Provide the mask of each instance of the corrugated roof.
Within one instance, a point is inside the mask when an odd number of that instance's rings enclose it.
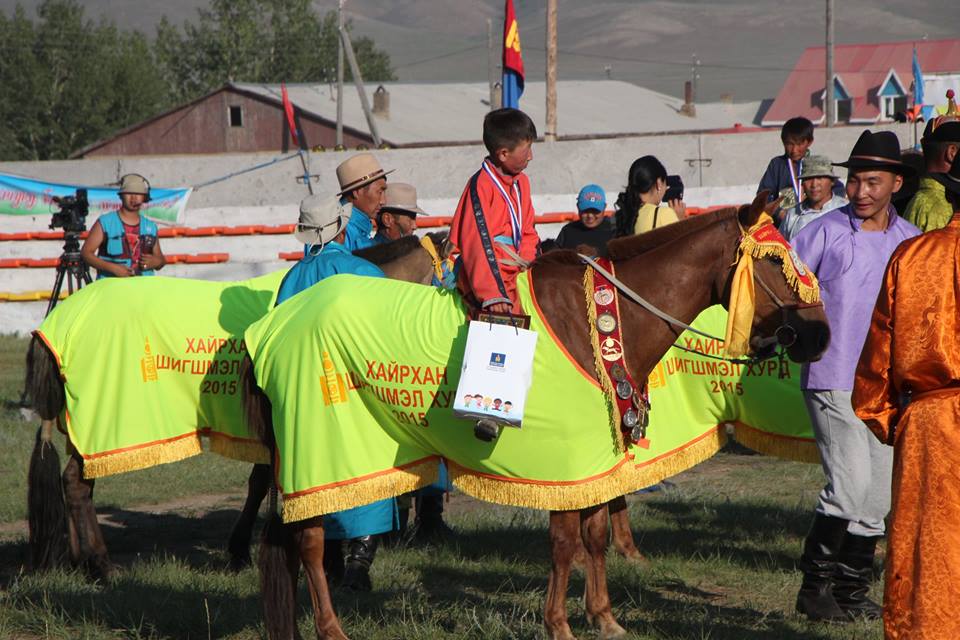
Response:
[[[696,104],[696,117],[692,118],[680,114],[683,100],[625,82],[610,81],[561,81],[557,82],[558,136],[583,136],[727,129],[738,123],[748,127],[752,124],[760,106],[760,102]],[[408,84],[404,83],[382,83],[389,94],[389,116],[375,116],[380,138],[394,145],[402,145],[444,142],[475,142],[481,140],[483,116],[489,111],[487,83]],[[329,121],[336,121],[336,89],[333,85],[287,84],[290,101],[299,109]],[[520,106],[534,120],[541,136],[545,128],[545,82],[527,82]],[[355,86],[348,82],[344,87],[344,126],[363,131],[368,130]],[[232,83],[237,90],[256,94],[279,103],[281,94],[280,85],[264,84]],[[364,85],[371,103],[379,82]]]
[[[903,89],[909,92],[912,85],[912,54],[915,45],[927,87],[927,74],[954,74],[960,72],[960,39],[949,40],[893,42],[834,46],[834,74],[849,92],[852,99],[851,122],[876,122],[882,114],[877,94],[892,68],[906,85]],[[824,91],[825,47],[810,47],[804,51],[762,121],[763,126],[780,125],[791,117],[805,116],[815,123],[823,122],[822,97]],[[942,95],[929,95],[926,102],[940,101]]]

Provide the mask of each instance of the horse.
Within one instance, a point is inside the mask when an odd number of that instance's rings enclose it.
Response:
[[[762,194],[750,205],[705,214],[637,236],[611,241],[608,248],[619,278],[655,308],[687,325],[702,311],[717,303],[728,307],[746,230],[751,228],[776,206]],[[264,530],[259,561],[266,630],[270,639],[285,640],[296,637],[295,598],[299,568],[302,562],[312,602],[316,632],[325,640],[348,639],[333,608],[322,564],[324,537],[322,514],[284,524],[274,509]],[[550,511],[551,568],[544,607],[544,625],[551,640],[573,640],[565,605],[572,562],[585,551],[586,577],[585,609],[588,621],[598,628],[600,638],[616,638],[627,634],[613,616],[607,586],[605,561],[609,506],[602,503],[578,510]],[[817,360],[829,342],[829,329],[821,303],[805,304],[786,277],[786,264],[768,255],[754,262],[753,280],[758,286],[751,327],[753,351],[773,351],[778,344],[794,362]],[[573,251],[557,251],[540,257],[529,267],[529,277],[543,315],[559,342],[584,372],[596,370],[584,290],[585,264]],[[623,344],[634,380],[644,380],[680,334],[675,322],[667,322],[645,309],[629,306],[628,297],[621,295]],[[241,372],[245,412],[250,427],[267,447],[275,447],[271,399],[258,385],[249,354]],[[287,425],[294,433],[299,425]]]
[[[52,439],[53,423],[64,412],[66,398],[64,384],[56,357],[36,334],[30,342],[26,358],[26,399],[42,419],[31,458],[28,482],[28,517],[32,567],[37,571],[67,564],[84,569],[93,581],[108,578],[113,570],[92,501],[95,479],[83,477],[83,461],[67,437],[67,463],[61,472],[61,463]],[[452,248],[444,233],[430,233],[428,242],[412,236],[358,251],[357,255],[380,266],[387,277],[429,285],[437,275],[441,262],[449,257]],[[251,564],[249,549],[258,512],[271,483],[268,464],[255,464],[248,479],[248,494],[243,508],[231,532],[227,546],[230,569],[239,570]]]

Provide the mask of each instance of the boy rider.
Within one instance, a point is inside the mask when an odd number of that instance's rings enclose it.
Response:
[[[522,313],[516,295],[516,278],[522,267],[521,262],[529,263],[536,257],[539,239],[534,229],[534,212],[531,199],[529,180],[523,172],[533,157],[532,144],[537,135],[535,125],[525,113],[516,109],[504,108],[489,112],[483,120],[483,142],[489,154],[465,188],[452,221],[450,239],[461,252],[458,286],[464,297],[482,310],[498,313]]]

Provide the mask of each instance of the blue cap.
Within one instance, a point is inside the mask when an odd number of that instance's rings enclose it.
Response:
[[[606,199],[604,190],[599,186],[595,184],[590,184],[583,187],[580,191],[577,200],[577,207],[579,213],[590,209],[602,212],[606,209]]]

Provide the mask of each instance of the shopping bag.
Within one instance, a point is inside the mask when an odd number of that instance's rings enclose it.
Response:
[[[537,332],[506,325],[472,321],[469,326],[461,374],[453,410],[454,416],[474,419],[487,418],[504,425],[521,427],[526,397],[532,382],[533,362],[537,338]]]

